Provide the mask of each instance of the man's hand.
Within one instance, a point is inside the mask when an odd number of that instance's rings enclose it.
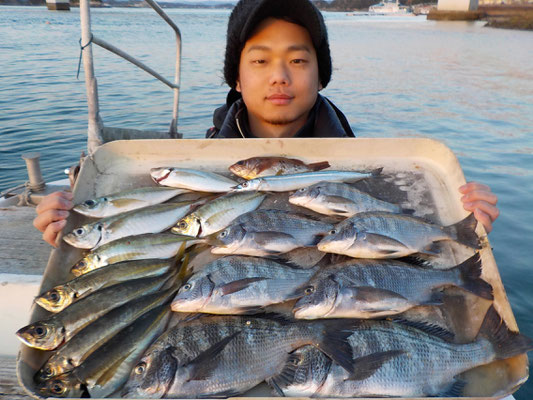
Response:
[[[69,192],[54,192],[44,197],[43,199],[36,208],[37,216],[33,222],[34,227],[43,233],[42,237],[46,242],[55,247],[58,247],[56,243],[58,233],[66,226],[66,219],[69,215],[69,211],[73,206],[72,201],[73,195]]]
[[[475,182],[469,182],[458,189],[463,195],[461,199],[465,210],[473,212],[476,219],[481,223],[482,223],[488,233],[492,232],[492,223],[499,217],[499,211],[496,206],[498,199],[496,195],[491,192],[490,188],[486,185]]]

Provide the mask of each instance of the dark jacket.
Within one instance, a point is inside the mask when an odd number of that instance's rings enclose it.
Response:
[[[355,136],[345,116],[333,103],[323,96],[318,95],[317,100],[310,113],[309,119],[306,123],[297,133],[294,137],[353,137]],[[251,138],[255,137],[250,131],[244,104],[242,98],[231,91],[228,95],[227,103],[223,106],[216,109],[213,115],[213,119],[214,127],[207,130],[206,138]]]

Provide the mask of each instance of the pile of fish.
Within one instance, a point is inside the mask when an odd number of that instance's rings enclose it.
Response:
[[[308,163],[281,157],[256,157],[235,163],[228,168],[240,181],[211,172],[172,167],[153,168],[149,173],[159,187],[140,188],[85,201],[74,208],[78,213],[98,220],[75,229],[63,238],[74,247],[91,250],[70,269],[75,278],[40,295],[35,301],[53,315],[22,328],[17,334],[27,346],[54,351],[34,377],[43,395],[58,397],[92,397],[121,396],[129,398],[195,398],[239,396],[265,381],[277,395],[319,397],[460,396],[466,383],[458,375],[477,366],[522,354],[533,349],[533,341],[508,329],[493,306],[489,307],[477,336],[467,343],[458,343],[451,331],[420,318],[408,318],[421,307],[441,307],[446,288],[454,288],[489,302],[493,299],[491,284],[484,282],[474,215],[447,227],[413,215],[418,211],[360,188],[388,187],[382,169],[367,171],[340,171],[329,169],[329,162]],[[435,269],[431,261],[441,255],[443,244],[452,243],[472,253],[462,263]]]

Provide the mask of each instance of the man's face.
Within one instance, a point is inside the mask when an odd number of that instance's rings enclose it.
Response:
[[[309,33],[304,27],[282,20],[269,18],[262,22],[247,41],[241,54],[238,77],[236,88],[241,93],[247,108],[250,127],[254,135],[264,137],[291,137],[305,124],[310,110],[314,105],[320,87],[317,58]]]

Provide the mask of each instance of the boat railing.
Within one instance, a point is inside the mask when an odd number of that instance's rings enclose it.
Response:
[[[176,51],[175,78],[173,83],[166,79],[162,75],[127,53],[93,34],[91,29],[90,10],[90,0],[80,0],[81,44],[88,105],[88,142],[87,146],[89,154],[93,153],[97,147],[106,142],[119,139],[148,138],[177,138],[181,136],[177,133],[179,98],[181,58],[181,34],[177,26],[154,0],[144,0],[173,30],[176,38]],[[172,120],[168,132],[157,132],[128,129],[105,127],[100,115],[97,82],[95,78],[92,51],[92,44],[95,44],[123,58],[156,78],[174,91],[173,111]]]

